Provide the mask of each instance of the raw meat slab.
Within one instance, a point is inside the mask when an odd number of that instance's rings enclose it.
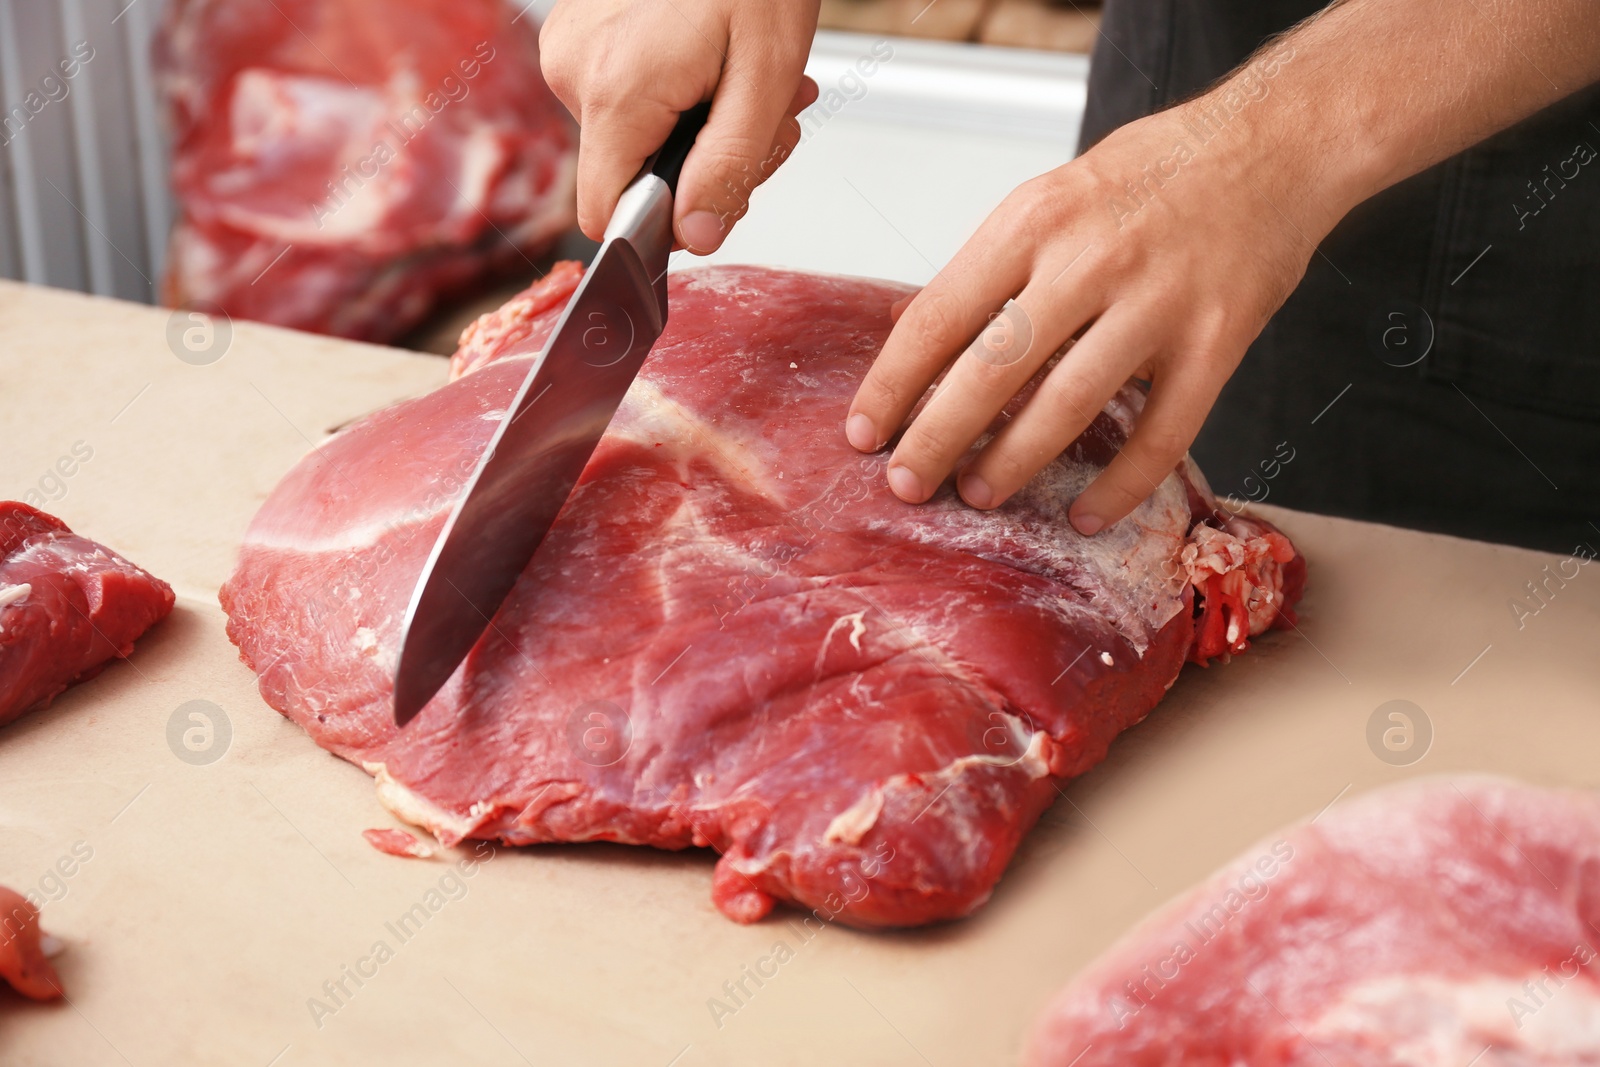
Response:
[[[1600,1063],[1600,793],[1539,789],[1496,778],[1429,779],[1364,794],[1261,843],[1129,933],[1060,994],[1041,1020],[1026,1058],[1029,1067],[1183,1065],[1187,1067],[1349,1065],[1353,1067],[1476,1064],[1480,1067],[1564,1067]]]
[[[101,545],[73,533],[59,520],[20,502],[0,501],[0,726],[46,703],[74,683],[94,676],[109,660],[130,655],[135,640],[172,610],[175,595],[168,585]]]
[[[479,837],[515,844],[603,840],[675,848],[710,845],[719,855],[712,896],[730,918],[753,922],[781,899],[853,925],[906,925],[964,916],[987,899],[1022,837],[1065,780],[1096,764],[1118,732],[1147,715],[1186,660],[1241,651],[1298,597],[1304,565],[1281,533],[1220,511],[1192,464],[1171,475],[1131,518],[1090,540],[1068,526],[1066,508],[1126,437],[1143,394],[1126,388],[1083,438],[1007,506],[989,515],[966,508],[947,490],[923,508],[902,504],[883,487],[884,457],[855,454],[838,429],[847,400],[889,330],[889,305],[907,290],[889,283],[752,268],[718,268],[673,276],[671,323],[545,544],[465,667],[405,732],[393,728],[388,700],[401,618],[416,577],[451,503],[578,275],[562,271],[467,332],[452,385],[374,415],[325,442],[284,479],[252,524],[237,570],[220,593],[233,638],[269,701],[325,747],[373,772],[384,804],[448,844]],[[1192,582],[1206,590],[1197,628]]]
[[[498,271],[527,268],[574,220],[575,132],[539,72],[536,22],[505,0],[174,0],[158,43],[158,65],[174,131],[172,181],[182,215],[170,242],[164,300],[174,306],[222,307],[230,316],[360,339],[391,340],[418,323],[437,302]]]

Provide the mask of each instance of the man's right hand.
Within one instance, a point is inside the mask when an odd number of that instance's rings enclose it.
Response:
[[[545,80],[581,125],[577,201],[580,229],[599,240],[623,190],[666,139],[680,113],[705,100],[713,101],[709,120],[686,161],[674,203],[677,243],[700,255],[716,250],[745,211],[752,191],[790,154],[801,136],[796,114],[816,99],[817,87],[803,72],[816,24],[819,0],[650,0],[561,0],[546,21],[539,37]]]

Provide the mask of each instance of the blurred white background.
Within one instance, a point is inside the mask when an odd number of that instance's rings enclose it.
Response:
[[[870,76],[840,82],[861,56],[870,56],[880,40],[867,35],[820,32],[807,69],[822,91],[838,90],[837,110],[827,117],[827,95],[813,109],[807,138],[771,180],[754,194],[750,211],[712,262],[755,262],[926,283],[1014,186],[1071,159],[1083,110],[1088,63],[1086,57],[964,44],[897,39],[888,43],[894,54]]]
[[[1088,63],[1084,56],[825,31],[819,33],[808,70],[826,94],[807,118],[808,136],[794,156],[754,198],[751,211],[712,262],[755,262],[926,282],[1012,187],[1070,158],[1081,117]],[[0,104],[9,115],[81,41],[93,46],[94,56],[35,116],[0,133],[0,276],[146,302],[156,299],[166,233],[174,213],[167,190],[164,136],[151,81],[149,41],[164,6],[163,0],[0,0]],[[857,61],[893,50],[864,76]],[[693,257],[679,255],[674,267],[693,265]]]

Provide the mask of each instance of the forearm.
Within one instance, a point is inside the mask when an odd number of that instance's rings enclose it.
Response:
[[[1213,92],[1184,106],[1202,106],[1217,93],[1245,91],[1257,97],[1243,108],[1232,128],[1289,171],[1292,179],[1279,190],[1316,190],[1319,204],[1296,211],[1310,228],[1326,229],[1354,205],[1600,79],[1600,3],[1595,0],[1350,0],[1332,7],[1265,50]],[[1600,131],[1574,129],[1574,139],[1600,138]]]

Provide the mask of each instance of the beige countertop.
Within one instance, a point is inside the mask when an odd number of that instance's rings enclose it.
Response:
[[[831,927],[804,941],[783,912],[751,928],[728,923],[710,904],[711,857],[599,845],[499,851],[463,878],[449,857],[409,862],[375,852],[359,831],[393,824],[364,772],[326,754],[263,703],[225,636],[215,594],[250,517],[288,466],[335,425],[445,380],[442,360],[238,323],[222,358],[196,366],[172,354],[166,311],[0,282],[0,497],[49,490],[45,508],[173,583],[180,596],[175,614],[141,642],[133,658],[0,732],[0,883],[46,896],[45,925],[69,944],[58,962],[71,1003],[39,1006],[0,994],[0,1056],[8,1065],[327,1064],[934,1065],[1013,1063],[1032,1018],[1066,979],[1140,917],[1269,831],[1358,791],[1413,775],[1492,770],[1541,784],[1600,785],[1600,569],[1586,566],[1521,627],[1507,604],[1556,557],[1268,508],[1312,564],[1301,632],[1275,632],[1234,663],[1187,670],[1149,721],[1125,734],[1103,766],[1073,783],[1028,840],[989,905],[973,919],[920,932],[872,934]],[[1431,748],[1409,767],[1380,761],[1366,740],[1373,712],[1391,699],[1414,702],[1433,727]],[[215,762],[194,766],[173,754],[167,728],[179,706],[199,699],[222,709],[232,740]],[[792,954],[735,1011],[714,1018],[709,1002],[784,942]],[[81,441],[93,454],[59,482],[48,474]],[[429,917],[402,939],[390,927],[419,903]],[[323,986],[343,979],[336,1005]]]

